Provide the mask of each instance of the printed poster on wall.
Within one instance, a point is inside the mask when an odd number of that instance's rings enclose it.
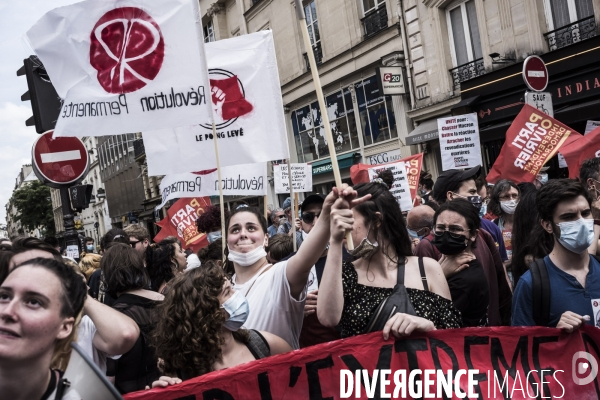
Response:
[[[482,165],[482,160],[478,125],[476,113],[462,115],[443,118],[438,119],[438,125],[439,139],[442,163],[442,169],[445,171],[451,169],[466,169]]]
[[[289,150],[285,125],[281,90],[272,32],[268,30],[217,41],[206,44],[211,91],[210,97],[214,111],[221,166],[247,164],[289,158]],[[216,168],[216,159],[211,121],[207,119],[197,125],[178,128],[143,132],[149,175],[154,176]]]
[[[404,162],[398,162],[396,163],[392,163],[381,166],[373,167],[368,169],[369,180],[372,181],[376,178],[380,171],[384,170],[388,170],[392,171],[394,178],[394,182],[390,190],[396,199],[402,212],[411,210],[413,206],[413,202],[411,197],[411,193],[407,176],[405,164]]]
[[[198,11],[192,0],[154,0],[150,2],[141,0],[88,0],[67,6],[56,8],[47,13],[27,32],[26,37],[46,69],[58,94],[64,102],[57,120],[54,136],[95,136],[120,134],[197,124],[211,120],[209,78],[207,74],[200,18],[193,17]]]
[[[292,186],[294,192],[312,192],[312,166],[306,163],[296,163],[290,165],[292,172]],[[273,169],[275,188],[275,193],[279,194],[282,193],[290,193],[289,186],[289,177],[287,164],[279,164],[273,165]]]
[[[219,196],[218,181],[218,174],[216,169],[197,172],[167,175],[163,177],[160,186],[162,201],[160,205],[156,207],[157,210],[161,208],[170,200],[178,198],[213,196]],[[223,195],[263,196],[267,194],[267,168],[266,163],[257,163],[226,167],[221,168],[221,176]]]
[[[584,139],[581,135],[562,123],[530,106],[525,104],[507,131],[506,140],[499,155],[486,178],[487,182],[495,184],[501,179],[509,179],[516,183],[525,182],[533,182],[546,162],[551,159],[569,138],[575,134],[578,140]],[[561,151],[567,161],[567,165],[572,165],[566,151]]]

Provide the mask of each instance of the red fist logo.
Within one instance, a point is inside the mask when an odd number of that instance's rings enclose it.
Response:
[[[142,88],[155,78],[160,70],[164,57],[164,41],[158,24],[145,12],[139,8],[125,7],[111,10],[102,16],[95,25],[91,33],[90,60],[91,66],[98,71],[97,78],[101,86],[109,93],[120,94],[133,92]]]

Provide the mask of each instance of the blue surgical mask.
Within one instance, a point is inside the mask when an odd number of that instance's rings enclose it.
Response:
[[[538,174],[537,176],[537,180],[543,185],[547,183],[549,178],[547,173],[543,173],[545,174]]]
[[[222,237],[221,231],[215,231],[213,232],[209,232],[207,235],[207,239],[209,243],[210,244],[211,244]]]
[[[594,239],[594,219],[584,219],[582,218],[574,221],[558,223],[557,225],[560,229],[560,238],[558,238],[559,243],[563,245],[568,250],[576,254],[581,254],[587,250],[587,249],[592,243]]]
[[[88,252],[93,252],[94,250],[94,245],[87,245],[86,248]]]
[[[482,205],[481,209],[479,211],[479,217],[482,218],[484,217],[487,212],[487,202],[484,202]]]
[[[407,228],[407,232],[408,231],[410,237],[414,239],[419,237],[419,236],[416,231],[412,230]]]
[[[246,297],[239,291],[234,291],[233,295],[222,304],[221,308],[225,309],[229,315],[228,320],[224,323],[224,327],[231,331],[238,331],[245,323],[249,314],[249,306]]]

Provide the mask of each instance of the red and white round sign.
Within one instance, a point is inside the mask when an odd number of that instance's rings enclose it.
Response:
[[[34,144],[32,150],[32,163],[34,171],[37,177],[48,186],[54,187],[71,186],[86,176],[89,166],[89,156],[84,144],[78,137],[64,137],[52,138],[53,131],[47,131],[38,138]]]
[[[523,78],[528,88],[535,91],[544,91],[548,84],[548,71],[544,62],[539,56],[532,55],[526,58],[523,64],[523,70],[522,72]]]

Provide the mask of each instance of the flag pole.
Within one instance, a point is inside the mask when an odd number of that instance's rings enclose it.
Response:
[[[292,231],[293,231],[292,237],[293,239],[293,251],[295,252],[297,251],[296,232],[295,220],[297,217],[297,206],[295,207],[293,202],[289,213],[293,215],[292,221],[290,221]],[[290,191],[290,201],[294,202],[294,195],[292,181],[291,165],[289,157],[286,161],[288,170],[288,180]]]
[[[215,151],[217,168],[218,183],[219,195],[220,207],[221,229],[222,253],[223,267],[225,267],[225,254],[226,242],[225,219],[224,206],[225,208],[223,193],[221,175],[221,170],[219,153],[216,126],[213,114],[212,132],[213,130],[213,139]]]
[[[324,97],[315,59],[310,40],[308,30],[306,23],[306,18],[301,0],[295,0],[295,5],[298,18],[300,22],[300,28],[301,30],[314,84],[324,127],[334,175],[336,186],[341,188],[342,184],[341,176],[337,159],[330,123],[325,104]],[[354,249],[351,233],[348,231],[346,234],[346,247],[350,250]]]

